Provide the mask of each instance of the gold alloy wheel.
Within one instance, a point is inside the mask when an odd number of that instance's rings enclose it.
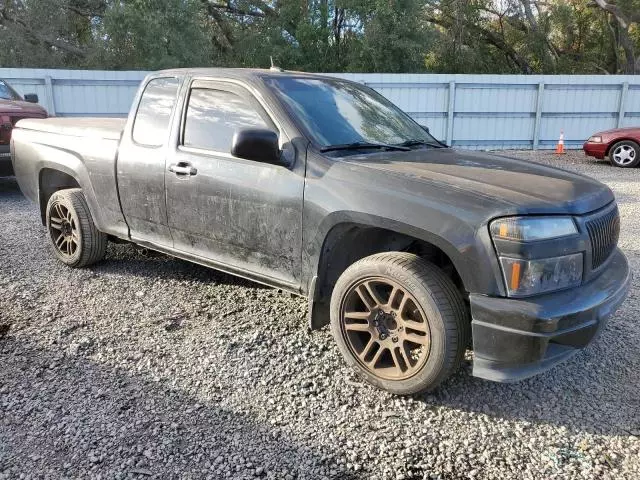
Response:
[[[389,279],[376,277],[360,280],[352,286],[344,297],[340,314],[342,332],[348,346],[361,365],[374,375],[387,380],[404,380],[416,374],[423,367],[429,356],[431,341],[430,329],[426,316],[416,300],[406,289],[396,282]]]
[[[53,241],[54,246],[62,256],[71,258],[76,252],[79,247],[80,237],[77,224],[70,210],[65,205],[56,202],[51,205],[50,210],[50,214],[49,232]]]

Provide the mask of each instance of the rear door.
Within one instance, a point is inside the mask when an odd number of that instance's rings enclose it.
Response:
[[[249,90],[237,84],[196,79],[190,86],[183,114],[179,144],[165,166],[168,222],[176,249],[207,260],[236,273],[249,273],[271,278],[274,284],[297,284],[300,278],[304,169],[295,168],[295,154],[291,155],[291,168],[237,158],[229,153],[234,132],[243,128],[265,128],[278,132],[284,156],[293,151],[288,139],[263,106]]]
[[[130,230],[131,238],[136,241],[147,242],[163,246],[172,246],[172,241],[167,221],[165,194],[165,179],[164,175],[171,121],[175,111],[181,79],[176,77],[152,78],[146,85],[141,95],[135,115],[129,122],[131,126],[124,132],[119,149],[117,164],[117,181],[122,210]]]

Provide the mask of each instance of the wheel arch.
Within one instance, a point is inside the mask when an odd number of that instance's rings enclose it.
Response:
[[[97,200],[90,176],[86,166],[76,153],[56,149],[48,150],[49,156],[37,163],[35,168],[37,172],[38,190],[37,199],[39,203],[43,225],[45,224],[46,206],[51,195],[57,191],[67,188],[78,188],[82,189],[94,222],[100,231],[109,232],[102,211]]]
[[[63,168],[58,167],[54,168],[50,167],[45,167],[40,169],[38,176],[38,186],[39,204],[42,224],[46,225],[46,211],[48,202],[51,196],[57,191],[69,188],[82,188],[78,180],[73,173]]]
[[[464,268],[460,253],[455,246],[438,235],[397,222],[393,222],[368,215],[364,218],[357,215],[350,215],[333,222],[315,243],[317,253],[313,258],[308,289],[309,307],[309,324],[312,329],[320,328],[328,323],[328,306],[335,283],[340,276],[350,265],[367,256],[388,251],[404,251],[414,253],[431,261],[446,271],[461,291],[467,292],[468,274]]]
[[[613,147],[613,146],[622,141],[629,141],[635,143],[635,144],[640,146],[640,140],[630,137],[623,137],[621,138],[617,138],[614,140],[610,141],[605,152],[605,157],[609,157],[610,151]]]

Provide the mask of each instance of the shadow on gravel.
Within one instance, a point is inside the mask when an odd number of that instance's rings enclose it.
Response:
[[[144,255],[137,251],[133,245],[109,243],[107,257],[103,262],[90,269],[97,273],[119,273],[144,277],[159,277],[165,279],[187,280],[202,283],[209,283],[213,282],[250,288],[271,288],[254,282],[219,271],[154,252]],[[25,200],[14,177],[0,177],[0,196],[6,198],[18,196]],[[37,211],[37,207],[33,205],[34,211]]]
[[[190,281],[200,283],[215,283],[263,289],[271,288],[257,283],[210,268],[178,259],[170,256],[155,252],[147,254],[139,253],[133,245],[109,243],[106,259],[95,266],[91,269],[97,273],[124,274],[142,277],[159,278],[173,280]]]
[[[223,392],[210,392],[207,399],[193,397],[171,386],[171,377],[157,382],[130,371],[100,364],[81,356],[62,357],[58,351],[10,336],[0,341],[0,362],[2,369],[0,380],[0,475],[9,471],[9,478],[16,478],[23,473],[29,478],[44,475],[53,478],[212,478],[295,478],[300,479],[323,478],[348,479],[355,478],[336,464],[334,454],[317,445],[301,446],[276,428],[254,421],[249,414],[231,411],[216,404],[224,400]]]
[[[640,357],[636,340],[639,334],[635,314],[629,309],[620,312],[610,320],[602,335],[584,351],[571,360],[535,377],[513,384],[503,384],[486,381],[472,377],[469,370],[459,372],[430,395],[420,396],[415,399],[431,405],[438,405],[509,421],[522,421],[566,427],[569,431],[608,435],[640,436],[640,377],[637,373],[640,366]]]
[[[148,255],[141,254],[131,244],[119,244],[109,243],[106,259],[102,262],[89,269],[96,273],[124,274],[142,277],[157,278],[205,283],[213,283],[263,289],[268,287],[251,281],[209,268],[188,262],[155,252]],[[0,177],[0,200],[9,198],[13,201],[17,197],[25,201],[14,177]],[[34,213],[38,208],[33,205]]]
[[[0,195],[11,194],[16,194],[22,196],[22,194],[16,181],[15,177],[4,177],[0,176]]]

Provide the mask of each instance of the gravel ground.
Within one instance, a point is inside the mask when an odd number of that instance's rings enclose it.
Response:
[[[147,258],[130,246],[110,244],[105,262],[86,270],[71,270],[58,263],[50,254],[36,208],[22,197],[13,179],[0,180],[0,478],[170,478],[371,479],[640,478],[640,321],[639,274],[629,297],[597,342],[568,363],[532,379],[508,386],[471,378],[467,366],[431,395],[400,399],[365,385],[345,367],[327,330],[307,332],[305,301],[221,273],[162,256]],[[623,220],[621,242],[635,272],[640,268],[640,169],[621,170],[574,153],[558,158],[548,153],[521,152],[515,155],[581,172],[604,181],[616,191]]]

